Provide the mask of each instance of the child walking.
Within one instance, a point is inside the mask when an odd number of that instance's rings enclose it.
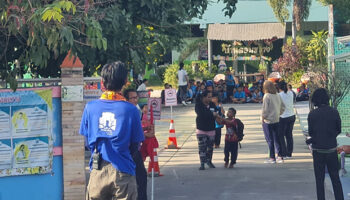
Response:
[[[238,154],[238,143],[242,140],[244,135],[243,132],[244,126],[242,122],[239,119],[235,118],[236,114],[236,110],[232,107],[228,110],[227,114],[227,118],[225,119],[221,119],[221,123],[226,125],[225,145],[224,149],[225,159],[224,157],[225,164],[225,168],[230,167],[228,168],[233,168],[236,163],[237,158]],[[231,157],[231,161],[229,165],[229,157]]]
[[[140,150],[142,157],[142,158],[144,162],[146,158],[148,155],[153,162],[154,160],[154,149],[159,147],[158,141],[157,140],[155,136],[154,124],[153,123],[149,118],[148,120],[148,108],[147,104],[142,106],[142,126],[144,133],[145,138],[144,142],[143,142]]]

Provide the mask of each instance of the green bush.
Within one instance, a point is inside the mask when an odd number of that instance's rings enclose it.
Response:
[[[151,73],[150,78],[148,82],[148,86],[161,86],[163,85],[162,82],[161,78],[156,74],[152,74]]]
[[[171,64],[173,65],[169,65],[166,69],[164,75],[164,81],[162,82],[167,83],[168,83],[173,86],[173,88],[177,87],[178,82],[177,78],[177,74],[179,69],[179,65],[175,64]]]
[[[286,77],[285,76],[285,81],[290,84],[294,87],[299,87],[300,85],[302,75],[306,72],[302,69],[299,70],[293,73]]]
[[[164,75],[167,68],[167,66],[163,66],[165,65],[161,66],[158,66],[156,70],[156,74],[160,77],[161,80],[164,81]]]

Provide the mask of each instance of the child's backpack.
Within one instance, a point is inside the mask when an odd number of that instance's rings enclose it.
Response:
[[[238,137],[238,140],[239,142],[243,140],[244,135],[243,130],[244,132],[244,125],[241,120],[240,120],[236,118],[235,121],[236,132]]]

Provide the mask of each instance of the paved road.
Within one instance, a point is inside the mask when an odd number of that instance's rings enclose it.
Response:
[[[223,148],[215,149],[213,162],[218,168],[202,171],[198,171],[199,161],[197,143],[195,132],[195,115],[193,105],[188,107],[177,107],[174,114],[176,133],[178,137],[178,143],[182,148],[179,150],[165,150],[160,147],[159,162],[161,168],[161,172],[165,176],[155,178],[155,199],[167,199],[172,200],[193,199],[210,200],[214,199],[267,200],[297,200],[316,199],[315,188],[311,154],[304,144],[304,137],[299,123],[296,124],[294,129],[295,149],[293,160],[288,160],[283,164],[265,164],[263,163],[267,156],[268,149],[261,128],[259,117],[261,105],[248,104],[244,105],[233,105],[238,111],[238,117],[245,123],[245,137],[242,143],[242,149],[239,150],[238,163],[234,169],[227,169],[223,167]],[[161,147],[165,145],[167,140],[170,114],[168,108],[162,110],[163,119],[156,124],[157,137]],[[326,200],[333,199],[332,192],[326,189]],[[151,183],[149,178],[149,196],[151,189]],[[226,111],[229,106],[225,105]]]

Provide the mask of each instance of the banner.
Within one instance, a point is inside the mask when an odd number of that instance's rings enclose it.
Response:
[[[1,92],[0,95],[0,177],[5,176],[32,174],[39,174],[50,173],[52,170],[53,149],[52,128],[52,89],[47,90],[20,91],[14,92]]]

